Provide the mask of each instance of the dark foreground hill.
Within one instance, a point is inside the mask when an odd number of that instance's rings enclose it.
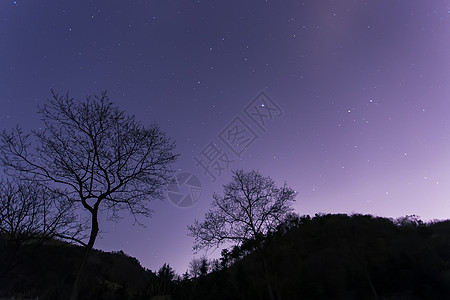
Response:
[[[17,258],[17,265],[9,272],[0,278],[0,297],[24,297],[44,299],[68,299],[70,294],[72,284],[83,253],[83,248],[58,241],[53,241],[42,246],[38,249],[22,249]],[[88,266],[83,281],[82,292],[79,299],[127,299],[129,294],[133,294],[143,289],[149,279],[148,274],[136,259],[127,255],[121,251],[109,253],[97,250],[93,250],[88,262]]]
[[[280,227],[277,233],[273,235],[268,251],[269,268],[274,291],[277,299],[450,299],[450,221],[425,224],[414,217],[406,217],[395,221],[384,218],[377,218],[367,215],[318,215],[312,219],[308,217],[292,218]],[[178,285],[172,294],[172,299],[269,299],[258,257],[252,253],[245,256],[238,254],[235,263],[230,268],[219,270],[193,280],[186,280]]]
[[[267,251],[268,269],[275,296],[280,299],[450,299],[450,221],[433,222],[425,224],[413,216],[394,220],[363,215],[317,215],[313,218],[292,216],[274,233],[265,240],[270,241]],[[268,299],[267,286],[258,256],[246,244],[224,252],[220,261],[207,263],[194,278],[186,274],[182,277],[176,276],[167,264],[156,273],[143,269],[137,260],[121,252],[111,253],[96,251],[91,256],[80,299],[151,299],[158,295],[168,295],[157,299]],[[21,295],[43,299],[67,299],[82,252],[81,248],[61,243],[49,245],[36,252],[24,251],[20,257],[21,263],[7,276],[0,280],[1,296]]]

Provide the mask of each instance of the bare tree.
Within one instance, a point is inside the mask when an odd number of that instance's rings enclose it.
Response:
[[[135,218],[139,215],[150,216],[151,212],[149,205],[150,198],[162,199],[164,190],[173,174],[170,165],[178,157],[173,152],[175,145],[155,123],[147,127],[136,121],[134,116],[129,116],[113,104],[105,92],[98,96],[87,96],[85,101],[76,101],[68,95],[61,96],[52,91],[52,98],[43,106],[38,109],[44,124],[43,129],[25,135],[19,127],[9,133],[3,132],[1,139],[2,163],[10,170],[15,171],[15,175],[22,179],[32,176],[43,182],[67,189],[69,197],[74,201],[78,201],[90,215],[90,234],[85,253],[74,283],[71,299],[77,299],[80,282],[88,257],[93,247],[99,231],[98,219],[99,211],[108,209],[113,218],[118,218],[120,210],[127,209]],[[32,148],[32,137],[36,145]]]
[[[191,278],[196,278],[200,276],[205,276],[208,272],[210,269],[210,263],[208,259],[205,255],[203,255],[199,258],[195,258],[195,256],[189,263],[189,267],[188,271]]]
[[[232,181],[224,186],[224,195],[213,194],[212,208],[207,212],[203,223],[195,220],[194,224],[188,227],[190,236],[195,237],[194,250],[205,248],[218,247],[223,243],[229,241],[239,244],[245,243],[252,245],[254,250],[260,258],[264,272],[265,279],[267,283],[270,297],[276,299],[271,286],[265,251],[270,241],[264,237],[273,232],[287,214],[292,211],[291,205],[295,199],[296,192],[285,185],[280,188],[276,186],[274,181],[269,177],[264,177],[258,171],[245,172],[241,169],[233,172]]]
[[[190,276],[190,278],[195,278],[199,277],[201,273],[201,269],[202,259],[200,258],[196,258],[194,257],[189,263],[188,268],[188,272]]]
[[[83,232],[83,228],[73,211],[73,203],[59,190],[52,190],[42,185],[35,181],[24,181],[0,179],[0,241],[2,246],[0,251],[2,259],[1,264],[3,264],[1,275],[5,275],[15,267],[16,263],[15,259],[24,245],[35,250],[45,242],[57,238],[61,238],[78,241],[79,234]]]
[[[189,263],[188,270],[188,272],[191,278],[197,278],[200,274],[200,272],[201,260],[197,258],[193,258]]]

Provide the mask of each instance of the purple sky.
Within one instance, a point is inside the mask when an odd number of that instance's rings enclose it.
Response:
[[[127,216],[117,224],[104,221],[95,247],[106,250],[123,250],[141,261],[142,265],[155,270],[167,261],[181,274],[193,256],[186,226],[195,218],[202,219],[211,201],[212,192],[222,192],[222,185],[231,179],[230,170],[224,170],[214,183],[194,162],[211,141],[232,161],[228,169],[258,170],[281,184],[285,181],[298,192],[296,211],[301,214],[359,212],[394,218],[414,213],[425,220],[449,218],[450,212],[450,1],[393,0],[367,1],[131,1],[107,0],[98,1],[2,0],[0,4],[0,130],[9,129],[18,123],[27,130],[41,126],[35,108],[50,96],[50,89],[80,97],[106,90],[114,102],[146,124],[156,121],[177,143],[177,151],[182,154],[175,167],[180,171],[194,174],[201,182],[202,194],[196,205],[182,209],[167,201],[155,201],[153,219],[141,219],[147,228],[135,226]],[[237,116],[259,137],[237,157],[220,139],[220,133],[232,128]],[[283,112],[266,123],[263,132],[245,113],[244,109],[263,90]]]

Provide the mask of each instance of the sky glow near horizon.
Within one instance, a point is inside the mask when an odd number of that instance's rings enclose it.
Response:
[[[212,192],[222,193],[222,185],[230,181],[231,173],[227,169],[213,182],[196,164],[195,159],[212,140],[234,160],[229,169],[257,170],[281,184],[285,182],[298,192],[295,208],[299,214],[332,213],[361,213],[394,218],[414,214],[425,220],[450,218],[450,1],[444,1],[266,1],[82,1],[4,1],[0,2],[0,102],[0,130],[13,128],[18,123],[27,130],[41,126],[35,107],[50,97],[50,89],[79,98],[106,90],[115,104],[147,125],[156,121],[177,144],[177,151],[181,156],[175,167],[177,171],[195,174],[201,182],[202,194],[196,205],[181,209],[168,201],[154,201],[154,213],[152,219],[140,219],[147,227],[135,226],[127,214],[119,223],[101,222],[101,235],[95,247],[105,250],[122,250],[139,259],[142,265],[154,271],[167,262],[181,274],[186,270],[192,255],[192,239],[187,236],[187,226],[196,218],[201,220],[209,207]],[[258,137],[238,158],[220,141],[220,134],[237,117],[249,123]],[[250,121],[244,110],[262,90],[282,109],[282,115],[270,121],[263,130]],[[210,256],[219,257],[220,250]]]

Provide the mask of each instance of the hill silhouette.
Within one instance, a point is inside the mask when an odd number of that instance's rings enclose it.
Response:
[[[24,297],[44,299],[69,299],[71,288],[84,251],[81,247],[54,240],[45,244],[38,249],[26,248],[22,249],[17,258],[18,265],[0,279],[0,297]],[[136,259],[127,255],[123,251],[113,252],[105,252],[95,249],[90,256],[86,273],[83,279],[83,291],[79,299],[127,299],[129,294],[136,293],[143,288],[150,278],[147,272]]]
[[[367,215],[319,214],[313,217],[292,215],[275,231],[264,238],[271,239],[267,252],[271,280],[277,299],[450,299],[450,221],[439,221],[424,223],[414,216],[408,216],[395,220]],[[156,272],[144,269],[136,259],[121,252],[108,253],[97,250],[91,255],[79,299],[269,299],[258,258],[246,244],[222,252],[221,261],[205,261],[198,276],[177,276],[168,264]],[[20,255],[20,264],[0,281],[0,297],[22,296],[43,299],[66,299],[69,293],[83,249],[63,242],[54,241],[45,245],[38,251],[24,250]]]
[[[292,216],[269,238],[273,239],[268,250],[272,283],[279,299],[450,299],[450,221],[444,221],[425,224],[413,215],[395,220],[367,215],[317,215],[313,218]],[[236,248],[232,267],[217,270],[199,278],[182,282],[174,290],[173,299],[268,299],[257,257],[252,253],[246,253],[245,247]]]

